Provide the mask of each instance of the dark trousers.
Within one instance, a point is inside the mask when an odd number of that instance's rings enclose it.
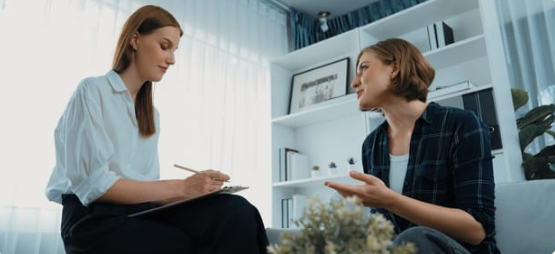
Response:
[[[131,205],[118,205],[102,203],[94,203],[85,208],[75,195],[64,195],[61,232],[67,254],[86,253],[100,253],[104,254],[117,253],[149,254],[154,253],[196,253],[201,254],[236,253],[247,254],[266,253],[266,248],[268,244],[264,226],[258,210],[245,199],[236,195],[221,194],[197,200],[138,218],[130,218],[126,215],[154,207],[151,203]]]

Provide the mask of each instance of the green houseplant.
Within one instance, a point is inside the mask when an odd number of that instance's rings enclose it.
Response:
[[[519,140],[523,158],[522,166],[527,180],[551,178],[555,178],[555,145],[546,146],[541,151],[534,155],[525,152],[525,148],[536,138],[545,134],[549,134],[555,138],[555,132],[551,130],[555,117],[554,113],[555,109],[555,104],[542,105],[532,109],[523,116],[518,118],[516,121],[519,134]],[[513,103],[515,111],[527,103],[529,99],[528,93],[521,89],[512,88],[511,90]]]

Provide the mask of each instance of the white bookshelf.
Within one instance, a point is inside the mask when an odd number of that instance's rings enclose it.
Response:
[[[440,69],[457,64],[457,63],[464,62],[483,57],[487,54],[485,40],[483,33],[482,35],[479,35],[459,41],[436,50],[423,53],[423,54],[432,65],[436,69]]]
[[[294,74],[347,57],[351,58],[348,79],[350,84],[354,76],[356,57],[361,49],[382,40],[393,37],[399,37],[410,41],[418,47],[436,70],[436,78],[432,84],[432,88],[439,85],[454,84],[467,80],[477,86],[439,96],[433,91],[428,95],[429,100],[457,104],[458,98],[467,93],[493,88],[494,97],[498,120],[501,130],[503,148],[494,151],[494,169],[496,182],[516,181],[524,179],[520,166],[521,160],[507,71],[494,1],[466,0],[462,1],[446,0],[431,0],[372,23],[283,56],[272,61],[271,71],[272,89],[272,210],[272,227],[281,227],[281,200],[297,194],[307,195],[310,199],[315,194],[325,198],[331,198],[333,193],[322,184],[326,181],[335,181],[345,183],[356,183],[346,173],[284,182],[279,182],[279,149],[286,147],[295,149],[308,156],[310,167],[317,165],[324,170],[330,161],[335,161],[340,169],[346,169],[345,157],[354,156],[357,160],[357,170],[362,171],[361,160],[361,148],[363,140],[370,131],[375,128],[381,117],[380,113],[363,113],[358,110],[358,102],[355,95],[351,94],[330,100],[303,111],[288,115],[291,80]],[[455,43],[433,50],[429,49],[427,42],[426,26],[442,20],[454,29]]]

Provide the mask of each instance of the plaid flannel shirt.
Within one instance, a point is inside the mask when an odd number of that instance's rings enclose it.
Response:
[[[473,216],[485,228],[486,238],[477,246],[460,243],[473,253],[499,254],[494,237],[495,231],[494,181],[490,140],[488,131],[485,125],[473,112],[450,107],[441,106],[431,101],[422,116],[416,121],[411,139],[408,165],[403,188],[403,195],[432,204],[464,210]],[[365,173],[373,175],[381,179],[389,186],[390,160],[387,131],[388,123],[384,122],[366,138],[363,144],[362,153],[362,161]],[[383,213],[394,225],[397,233],[416,225],[384,209],[374,209],[373,212]]]

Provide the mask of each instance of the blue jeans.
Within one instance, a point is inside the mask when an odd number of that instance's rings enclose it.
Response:
[[[421,254],[425,253],[428,254],[471,254],[468,250],[456,241],[448,236],[437,230],[428,227],[416,226],[408,229],[400,233],[394,240],[394,244],[398,245],[409,242],[414,243],[418,250],[417,250],[416,254]]]

